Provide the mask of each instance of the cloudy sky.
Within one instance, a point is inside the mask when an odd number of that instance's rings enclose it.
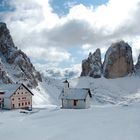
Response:
[[[136,61],[137,57],[140,52],[140,0],[0,0],[0,20],[7,23],[16,46],[21,49],[30,57],[32,62],[39,68],[44,69],[52,69],[60,73],[65,71],[75,71],[78,73],[82,59],[86,58],[89,52],[94,52],[96,48],[100,48],[102,53],[102,60],[104,57],[105,52],[112,42],[122,39],[126,41],[132,46],[134,61]]]

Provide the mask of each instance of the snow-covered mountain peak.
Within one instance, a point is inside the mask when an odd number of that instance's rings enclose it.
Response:
[[[0,69],[1,76],[0,77],[0,82],[3,83],[7,84],[12,82],[21,82],[25,84],[30,87],[35,87],[39,84],[37,83],[42,81],[42,79],[40,73],[36,71],[35,67],[33,65],[30,61],[30,60],[25,53],[17,48],[14,43],[11,36],[9,31],[6,25],[6,24],[1,22],[0,25],[0,56],[2,69]]]

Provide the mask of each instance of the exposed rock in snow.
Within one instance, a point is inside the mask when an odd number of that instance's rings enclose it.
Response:
[[[109,49],[108,49],[106,53],[104,62],[103,67],[103,71],[104,77],[109,78],[113,78],[122,77],[128,75],[130,73],[132,73],[134,68],[133,63],[132,52],[131,48],[128,43],[123,42],[125,41],[121,41],[119,42],[113,43]]]
[[[0,77],[4,83],[9,83],[13,81],[14,82],[22,82],[28,86],[31,87],[35,87],[37,86],[39,81],[43,81],[42,80],[40,73],[35,70],[35,68],[30,61],[30,60],[26,55],[25,53],[20,50],[16,47],[15,46],[9,31],[7,28],[5,23],[0,23],[0,51],[1,65],[3,65],[3,69],[1,71]]]
[[[0,83],[9,84],[9,83],[13,83],[13,81],[8,77],[6,73],[3,69],[2,63],[0,59]]]
[[[100,78],[101,76],[102,70],[101,55],[100,49],[97,49],[93,54],[91,53],[90,52],[88,58],[82,61],[82,71],[81,76],[88,76],[96,78]]]

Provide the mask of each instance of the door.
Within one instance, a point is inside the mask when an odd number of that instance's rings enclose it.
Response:
[[[12,104],[12,107],[15,108],[15,104]]]
[[[78,100],[74,100],[73,103],[74,106],[78,106],[77,105]]]

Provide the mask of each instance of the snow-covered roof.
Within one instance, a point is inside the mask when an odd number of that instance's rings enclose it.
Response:
[[[90,90],[88,89],[84,89],[72,88],[68,88],[67,91],[66,89],[64,93],[64,89],[60,95],[60,98],[63,99],[86,99],[86,98],[89,93],[90,98],[92,96]]]
[[[4,97],[11,97],[14,92],[19,88],[21,84],[2,84],[4,85],[0,85],[0,92],[4,92]]]
[[[23,84],[3,84],[1,85],[0,86],[0,92],[4,92],[4,97],[8,98],[12,96],[15,91],[22,85],[25,87]],[[31,94],[33,95],[32,92]],[[28,90],[29,90],[29,89],[28,88]]]

